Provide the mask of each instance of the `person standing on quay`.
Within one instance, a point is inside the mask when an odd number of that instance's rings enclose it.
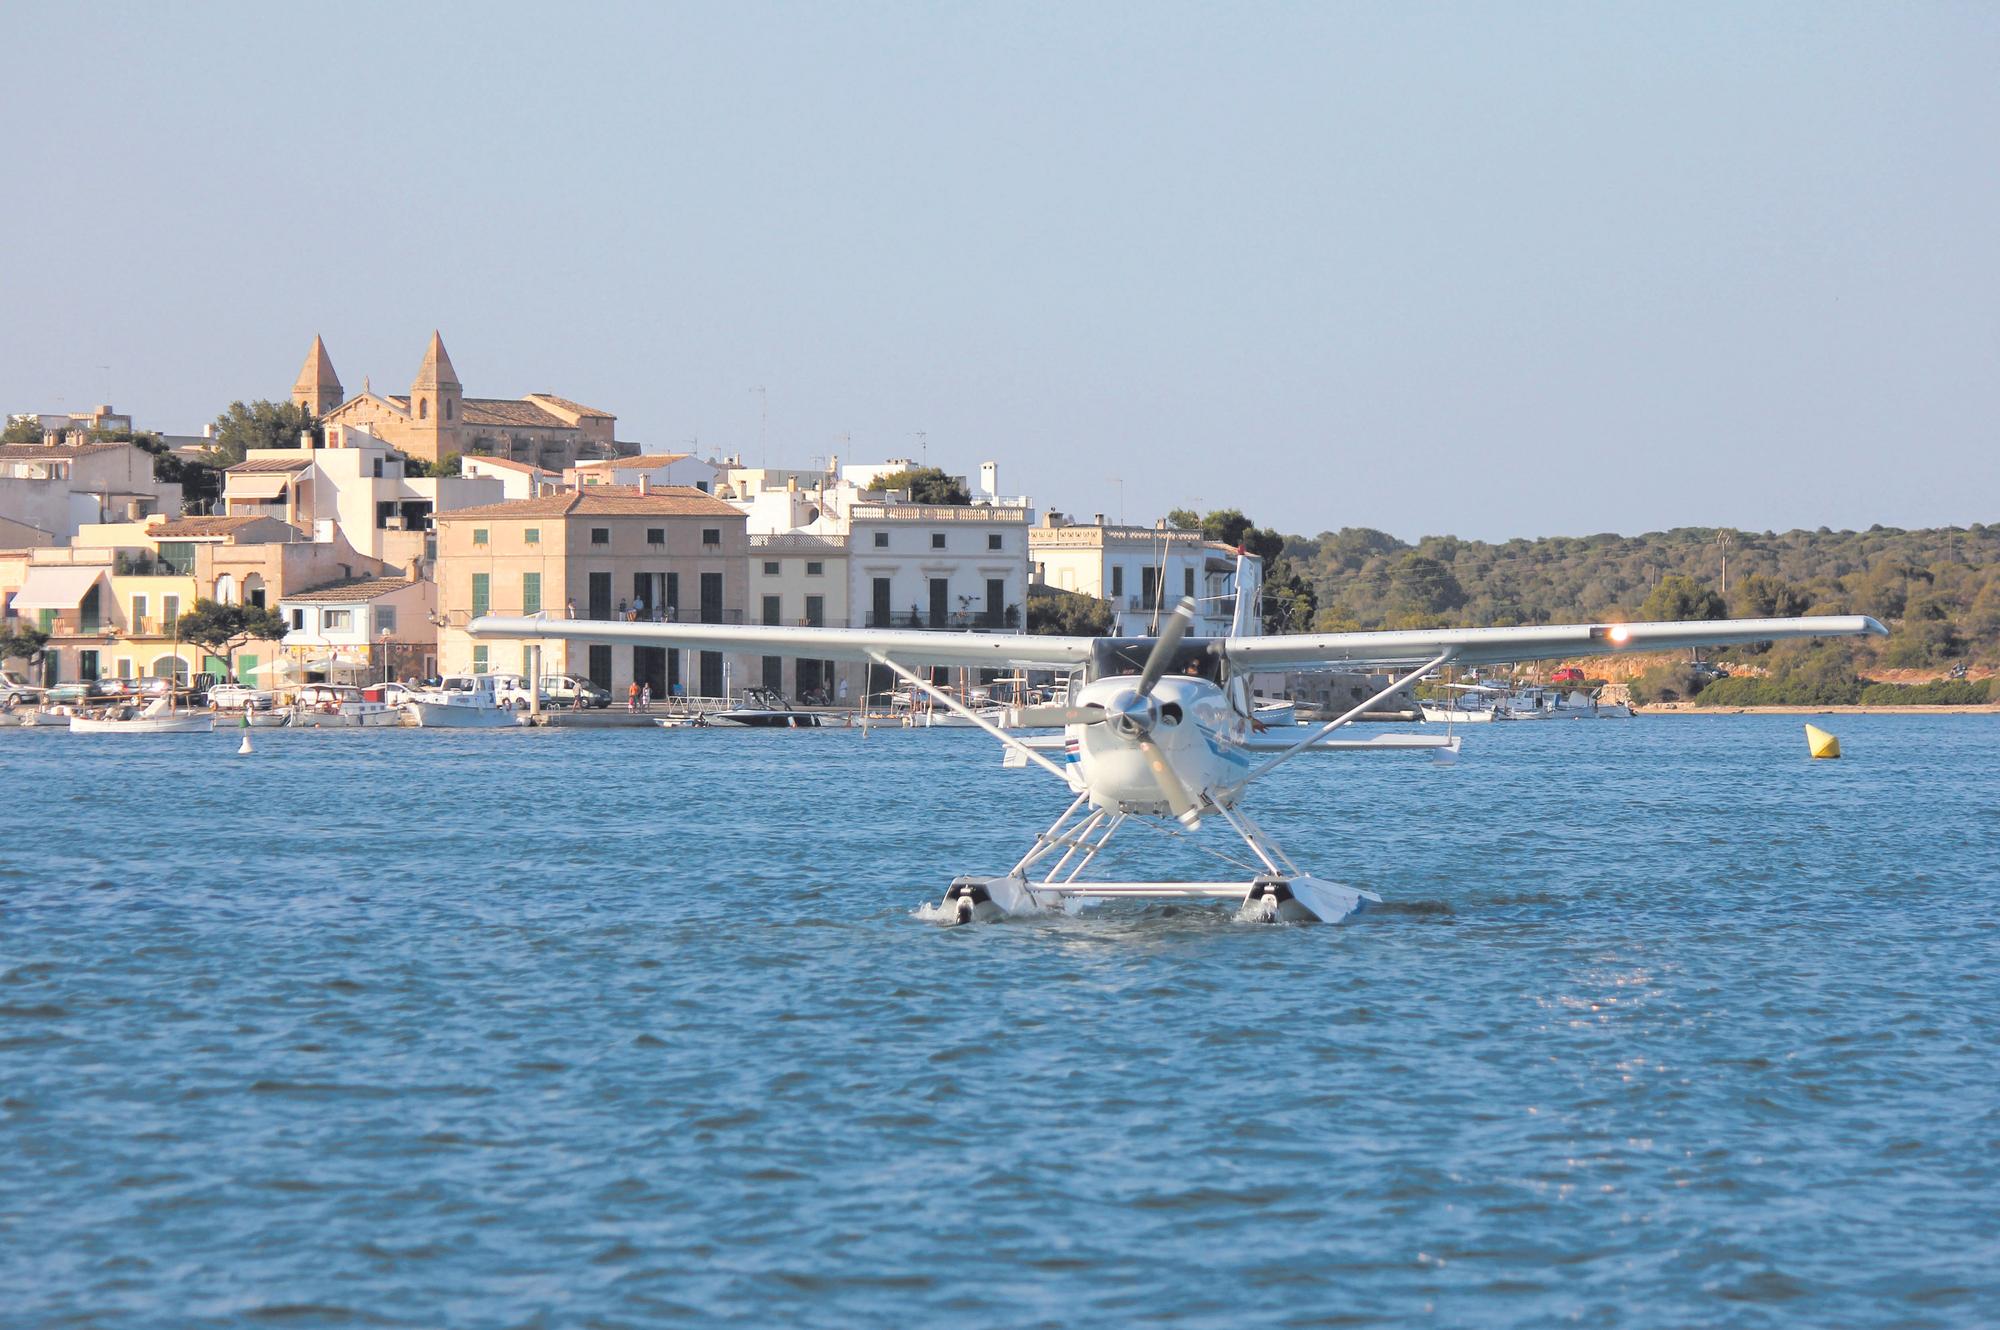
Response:
[[[642,685],[640,696],[640,710],[650,710],[652,699],[650,680]]]
[[[640,686],[636,680],[629,685],[628,692],[628,711],[636,713],[638,706]]]

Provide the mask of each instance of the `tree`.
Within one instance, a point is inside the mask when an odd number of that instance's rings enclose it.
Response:
[[[436,463],[412,456],[404,455],[404,474],[411,478],[453,477],[462,475],[463,456],[459,452],[445,453]]]
[[[223,654],[233,671],[233,658],[237,649],[253,640],[279,640],[288,632],[288,626],[282,617],[261,606],[224,604],[200,598],[178,616],[176,632],[179,638]]]
[[[1726,617],[1726,607],[1718,593],[1684,574],[1670,574],[1662,579],[1645,600],[1640,610],[1641,620],[1655,622],[1720,619]]]
[[[310,433],[316,446],[323,441],[323,426],[309,409],[294,403],[275,403],[268,400],[260,400],[253,403],[235,402],[214,421],[215,441],[208,451],[209,465],[226,468],[242,461],[248,448],[298,448],[302,433]]]
[[[1732,613],[1741,618],[1793,617],[1803,615],[1812,604],[1811,593],[1780,578],[1759,574],[1751,574],[1740,579],[1730,597]]]
[[[960,481],[937,468],[915,467],[880,477],[872,483],[871,488],[884,491],[905,490],[910,491],[912,502],[926,504],[962,506],[971,504],[971,496]]]
[[[1174,508],[1167,515],[1167,521],[1170,527],[1178,530],[1197,531],[1202,530],[1202,520],[1199,514],[1192,509]]]
[[[1111,633],[1116,618],[1110,602],[1074,592],[1050,588],[1038,588],[1029,593],[1027,625],[1030,634],[1070,636],[1105,636]]]
[[[40,445],[44,440],[44,431],[35,415],[20,419],[9,420],[4,429],[0,431],[0,446]]]
[[[1466,601],[1465,593],[1448,566],[1440,561],[1412,551],[1403,555],[1390,574],[1389,590],[1393,604],[1406,615],[1429,617],[1460,608]]]
[[[45,651],[48,639],[47,634],[24,623],[0,626],[0,660],[11,659],[20,659],[32,665],[39,660]]]

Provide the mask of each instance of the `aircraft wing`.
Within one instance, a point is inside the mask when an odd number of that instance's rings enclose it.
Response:
[[[587,641],[869,663],[879,654],[902,663],[982,668],[1065,669],[1084,665],[1091,657],[1093,639],[1013,633],[950,632],[915,629],[870,629],[581,620],[488,615],[474,619],[467,630],[476,637]]]
[[[1472,665],[1753,643],[1783,639],[1888,634],[1882,623],[1867,615],[1617,624],[1609,623],[1549,626],[1404,630],[1230,638],[1224,647],[1232,666],[1254,668],[1332,664],[1415,667],[1451,650],[1451,664]]]

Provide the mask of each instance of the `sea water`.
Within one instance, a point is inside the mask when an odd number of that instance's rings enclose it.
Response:
[[[0,1325],[13,1326],[1265,1325],[1976,1326],[2000,1321],[1999,722],[1982,717],[1836,717],[1844,760],[1809,762],[1797,718],[1697,717],[1479,727],[1455,766],[1403,754],[1300,758],[1259,788],[1252,808],[1301,863],[1388,902],[1343,928],[1241,924],[1231,908],[1121,904],[1075,916],[945,930],[919,916],[958,872],[1003,870],[1067,798],[1046,773],[1005,769],[977,732],[272,732],[143,738],[0,730]],[[1192,848],[1138,830],[1120,838],[1127,875],[1229,876]]]

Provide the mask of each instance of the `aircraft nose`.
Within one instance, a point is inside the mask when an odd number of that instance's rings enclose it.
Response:
[[[1149,696],[1143,696],[1135,690],[1122,693],[1113,700],[1109,708],[1115,728],[1126,735],[1139,735],[1148,732],[1158,721],[1158,704]]]

